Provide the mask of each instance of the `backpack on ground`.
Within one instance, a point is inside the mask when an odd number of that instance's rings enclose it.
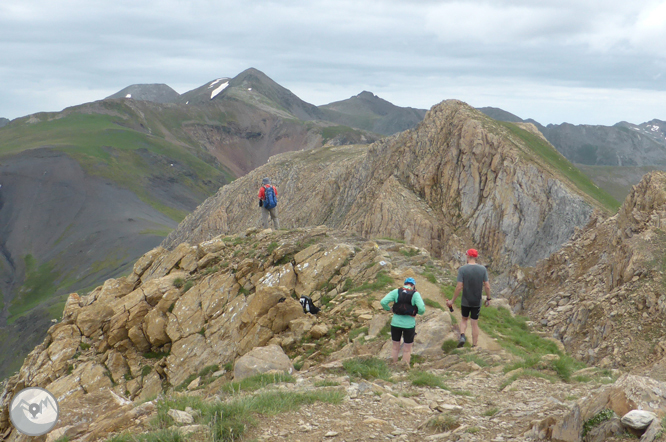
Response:
[[[412,305],[412,296],[417,291],[408,290],[404,288],[400,288],[398,291],[398,297],[397,301],[393,304],[392,309],[393,313],[400,315],[416,316],[418,309],[416,306]]]
[[[265,199],[263,203],[263,207],[268,210],[269,210],[277,206],[277,198],[275,192],[275,188],[272,186],[267,186],[269,187],[265,187]]]
[[[300,298],[300,302],[303,308],[304,313],[310,313],[316,315],[320,310],[320,308],[316,307],[310,297],[303,295]]]

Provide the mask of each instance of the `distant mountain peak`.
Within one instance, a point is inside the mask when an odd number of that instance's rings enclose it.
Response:
[[[153,102],[160,103],[172,103],[177,102],[181,95],[166,84],[135,84],[127,87],[110,96],[109,96],[104,99],[130,99]]]
[[[3,127],[9,124],[10,120],[6,118],[0,118],[0,127]]]

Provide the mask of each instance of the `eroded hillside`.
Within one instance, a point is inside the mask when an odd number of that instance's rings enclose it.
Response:
[[[503,270],[513,264],[529,265],[555,251],[574,233],[574,228],[586,225],[595,209],[606,210],[597,198],[604,195],[542,139],[518,127],[501,125],[460,101],[450,100],[432,108],[417,128],[379,141],[368,147],[355,146],[328,148],[273,157],[268,164],[223,188],[183,221],[162,244],[171,249],[182,241],[201,242],[222,233],[238,232],[257,225],[259,212],[255,195],[263,177],[269,176],[279,189],[279,208],[282,225],[288,227],[326,225],[355,232],[364,237],[390,237],[403,239],[446,259],[455,259],[465,246],[473,244],[482,250],[495,270]]]
[[[537,265],[531,273],[526,294],[515,298],[513,302],[522,302],[527,313],[555,338],[562,340],[568,349],[581,360],[605,367],[644,367],[657,379],[666,380],[666,365],[662,362],[666,349],[665,333],[666,295],[664,295],[666,263],[665,259],[666,233],[663,229],[666,216],[666,173],[654,172],[645,176],[626,199],[618,214],[607,219],[595,218],[559,251]]]

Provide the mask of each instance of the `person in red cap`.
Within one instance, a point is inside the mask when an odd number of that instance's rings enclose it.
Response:
[[[466,253],[467,264],[459,268],[457,279],[457,285],[455,289],[453,299],[447,301],[447,307],[452,308],[455,301],[462,291],[461,308],[462,321],[460,327],[460,336],[458,348],[463,347],[466,341],[465,334],[469,317],[471,316],[473,347],[477,345],[479,333],[478,319],[481,307],[483,290],[486,294],[486,306],[488,306],[491,300],[490,287],[487,271],[485,267],[477,263],[478,251],[474,249],[469,249]]]

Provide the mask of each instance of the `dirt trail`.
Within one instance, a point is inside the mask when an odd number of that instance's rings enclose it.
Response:
[[[443,307],[446,308],[447,297],[441,293],[440,287],[430,282],[423,275],[418,275],[411,270],[402,273],[396,282],[398,285],[402,283],[406,277],[411,276],[416,280],[417,286],[417,290],[421,295],[424,300],[429,299],[438,303]],[[495,339],[486,334],[482,329],[478,339],[478,346],[486,350],[500,352],[502,349]],[[454,307],[454,315],[458,324],[462,323],[462,316],[459,308]],[[466,334],[471,342],[471,324],[469,324]],[[487,307],[482,307],[482,310],[479,321],[483,322],[483,310]],[[417,320],[417,328],[418,326],[418,318]]]

